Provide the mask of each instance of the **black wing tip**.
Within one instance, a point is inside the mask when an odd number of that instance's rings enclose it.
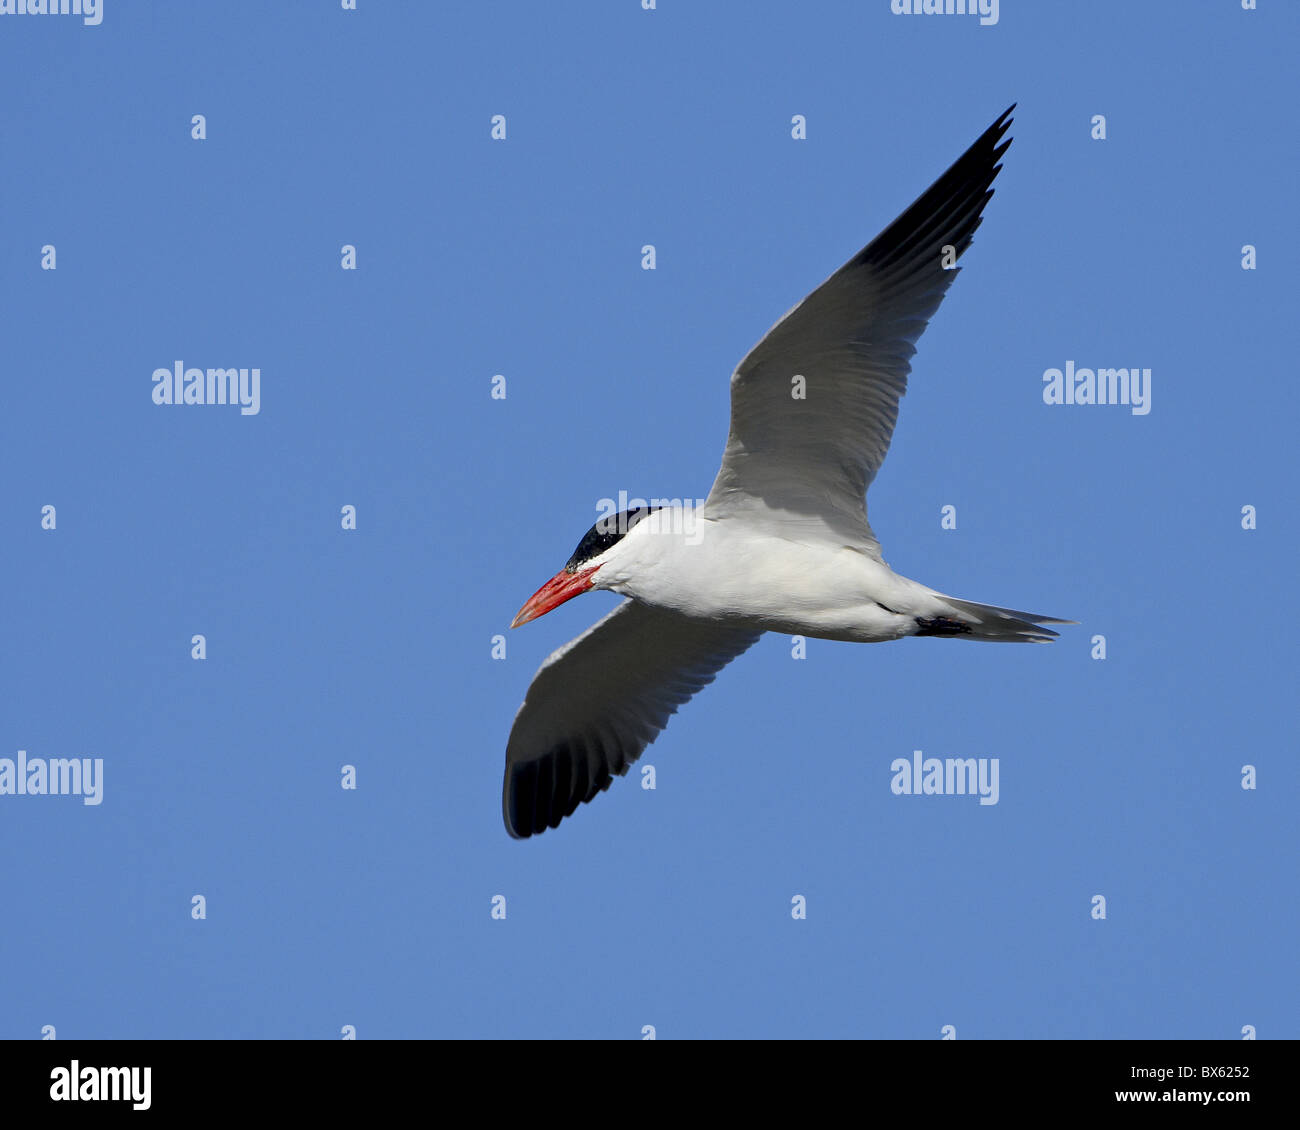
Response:
[[[558,827],[562,821],[573,814],[580,804],[588,803],[612,784],[613,776],[605,765],[588,785],[585,758],[564,746],[559,746],[542,758],[508,767],[503,786],[503,820],[506,830],[512,839],[521,840]],[[630,762],[618,770],[619,775],[626,775]],[[577,767],[583,768],[582,776],[576,776],[573,771]]]
[[[533,834],[531,815],[535,793],[536,763],[526,763],[512,767],[507,767],[503,789],[503,817],[506,829],[513,839],[523,839]],[[520,818],[523,811],[527,811],[531,816],[525,824]]]
[[[1016,107],[1014,103],[987,129],[982,137],[971,147],[973,150],[990,144],[993,148],[987,162],[992,166],[990,173],[990,184],[1003,167],[999,163],[1012,144],[1014,137],[1006,134],[1014,123],[1012,113]]]
[[[1006,134],[1012,123],[1012,114],[1017,104],[1013,103],[906,209],[845,267],[869,264],[882,271],[889,271],[914,261],[919,246],[927,248],[936,240],[955,246],[959,258],[968,249],[973,233],[980,223],[984,209],[994,194],[993,184],[1003,167],[1000,162],[1014,140]],[[949,284],[952,278],[951,268],[945,270]]]
[[[1014,103],[999,116],[954,164],[954,168],[959,165],[975,162],[989,167],[989,178],[990,184],[1001,169],[1000,161],[1010,147],[1014,138],[1006,134],[1014,122],[1012,114],[1016,107]]]
[[[1006,135],[1014,122],[1012,114],[1016,107],[1014,103],[992,123],[968,150],[968,155],[973,151],[982,151],[991,148],[991,154],[986,160],[991,164],[996,164],[1005,153],[1013,141],[1013,137]]]
[[[1014,123],[1013,112],[1017,107],[1014,103],[995,119],[968,148],[958,162],[971,157],[977,153],[984,153],[992,147],[993,151],[991,161],[996,162],[1006,150],[1013,138],[1009,136],[1004,136]]]

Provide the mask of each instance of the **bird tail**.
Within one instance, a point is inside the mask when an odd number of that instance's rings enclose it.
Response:
[[[941,636],[998,642],[1049,642],[1059,634],[1043,624],[1073,624],[1077,622],[963,600],[935,593],[941,602],[952,610],[952,614],[916,618],[920,628],[915,634],[919,636]]]

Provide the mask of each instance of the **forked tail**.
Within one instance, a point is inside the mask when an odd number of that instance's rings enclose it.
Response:
[[[1043,624],[1073,624],[1077,622],[962,600],[936,593],[936,597],[952,609],[952,614],[917,618],[919,629],[915,634],[919,636],[940,636],[998,642],[1049,642],[1059,634]]]

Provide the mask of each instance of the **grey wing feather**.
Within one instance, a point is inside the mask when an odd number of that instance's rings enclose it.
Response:
[[[888,452],[917,341],[959,271],[950,264],[969,247],[1010,139],[1003,140],[1013,105],[940,178],[874,240],[782,318],[740,363],[731,380],[731,425],[722,465],[703,512],[714,519],[735,516],[758,522],[771,512],[787,528],[816,523],[843,537],[863,541],[878,558],[880,549],[866,521],[865,493]],[[792,395],[795,376],[803,376],[802,400]]]
[[[522,838],[550,829],[609,786],[614,775],[623,775],[661,731],[677,708],[714,679],[719,670],[753,644],[762,632],[740,629],[627,600],[587,631],[552,654],[537,671],[512,727],[507,746],[502,815],[511,837]]]

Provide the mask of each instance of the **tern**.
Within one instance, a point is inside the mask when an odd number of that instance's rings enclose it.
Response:
[[[732,374],[730,431],[717,477],[702,508],[644,506],[602,519],[589,530],[563,568],[523,605],[510,627],[525,624],[584,592],[607,589],[628,598],[591,628],[549,656],[535,675],[508,735],[502,812],[509,835],[521,839],[555,827],[627,771],[680,707],[767,631],[842,641],[879,642],[911,637],[1046,643],[1058,634],[1042,625],[1074,622],[953,598],[891,571],[867,519],[865,496],[888,451],[916,343],[958,272],[954,263],[970,245],[1008,146],[1012,106],[925,192],[876,238],[777,322]]]

